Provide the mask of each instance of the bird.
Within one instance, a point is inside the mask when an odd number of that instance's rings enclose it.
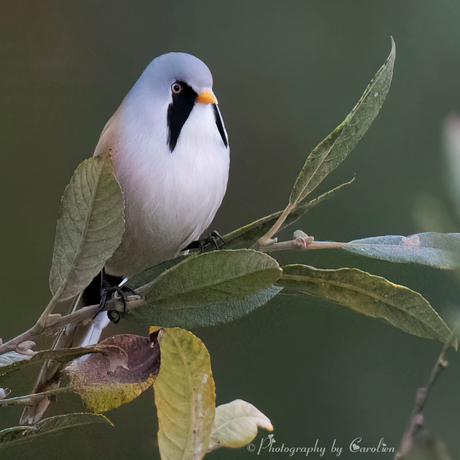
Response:
[[[229,149],[228,138],[216,98],[212,90],[213,82],[211,73],[206,65],[196,57],[183,53],[168,53],[153,60],[141,76],[103,130],[95,151],[96,157],[110,149],[114,164],[115,173],[125,197],[125,231],[121,245],[106,264],[107,274],[128,278],[151,266],[174,257],[190,243],[197,240],[213,219],[226,191],[229,172]]]
[[[189,53],[172,52],[157,57],[149,64],[105,126],[94,151],[94,157],[110,152],[114,167],[114,172],[124,196],[125,206],[125,231],[120,245],[105,265],[105,272],[109,275],[128,279],[146,269],[178,255],[193,242],[198,240],[211,223],[225,195],[229,174],[230,152],[228,136],[213,88],[213,80],[211,72],[204,62]],[[88,324],[67,327],[56,340],[54,347],[85,346],[99,342],[100,333],[109,322],[107,312],[102,311]],[[25,409],[21,418],[21,424],[33,424],[39,420],[49,403],[48,397]],[[48,362],[43,367],[33,392],[43,391],[59,369],[59,365]],[[71,309],[75,310],[88,304],[83,291],[72,303]]]

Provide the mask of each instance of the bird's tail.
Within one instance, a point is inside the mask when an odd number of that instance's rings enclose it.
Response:
[[[73,325],[69,325],[62,329],[56,336],[52,349],[60,349],[64,348],[86,346],[98,343],[101,334],[103,330],[110,322],[106,312],[102,311],[94,319],[83,324]],[[63,369],[64,365],[54,360],[48,360],[43,365],[32,393],[41,393],[58,383],[57,374]],[[48,407],[51,401],[48,396],[43,397],[34,401],[33,405],[25,407],[21,416],[20,421],[20,425],[33,425],[39,421]],[[69,311],[73,312],[89,304],[86,290],[78,296],[66,302],[68,305]]]

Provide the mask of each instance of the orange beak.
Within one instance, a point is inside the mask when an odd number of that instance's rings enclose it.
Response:
[[[218,104],[217,98],[216,97],[212,91],[204,91],[204,92],[198,95],[196,101],[197,103],[210,104]]]

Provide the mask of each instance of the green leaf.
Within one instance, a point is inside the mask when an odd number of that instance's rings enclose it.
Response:
[[[72,414],[60,415],[44,419],[33,426],[19,426],[13,427],[0,431],[0,448],[5,447],[9,447],[14,444],[16,445],[23,442],[33,440],[40,436],[45,435],[54,434],[65,429],[80,427],[86,425],[98,423],[108,424],[113,426],[109,419],[102,415],[87,413],[76,413]]]
[[[114,175],[113,164],[110,155],[102,155],[83,161],[76,170],[63,195],[57,225],[53,258],[50,274],[50,289],[56,300],[65,300],[73,297],[83,290],[101,270],[107,261],[114,253],[120,244],[124,230],[124,208],[122,191]]]
[[[150,283],[157,278],[160,274],[176,265],[192,255],[181,255],[173,259],[165,261],[152,267],[145,270],[129,279],[127,284],[130,288],[134,290],[139,288],[145,285]]]
[[[95,353],[105,353],[110,349],[100,344],[91,346],[46,350],[30,354],[22,354],[15,352],[10,352],[0,355],[0,376],[2,376],[9,373],[23,368],[29,365],[35,364],[42,361],[52,359],[62,363],[66,363],[85,355]]]
[[[257,435],[258,426],[269,431],[273,431],[273,427],[269,419],[253,405],[243,400],[236,400],[226,404],[217,407],[208,451],[209,452],[220,447],[239,448],[244,446],[251,442]]]
[[[283,211],[279,211],[256,221],[227,234],[223,237],[226,249],[234,249],[242,247],[249,247],[253,244],[273,226]],[[340,185],[312,200],[293,209],[288,216],[280,230],[284,230],[298,221],[308,211],[312,208],[335,195],[340,190],[344,187],[351,184],[355,180],[354,178],[349,181]]]
[[[290,205],[295,205],[301,201],[315,189],[327,175],[331,173],[348,155],[355,147],[359,141],[364,135],[379,112],[384,102],[389,90],[392,78],[396,51],[395,44],[392,38],[392,47],[389,57],[370,83],[354,108],[342,123],[311,152],[295,183],[289,199]]]
[[[137,293],[145,295],[146,305],[131,309],[127,313],[126,318],[152,324],[160,324],[164,326],[180,326],[185,327],[208,326],[231,321],[246,314],[267,302],[280,291],[280,287],[273,287],[281,273],[278,263],[268,255],[252,250],[233,250],[215,251],[190,257],[163,273],[151,283],[139,289]]]
[[[159,372],[160,364],[159,346],[155,340],[153,344],[149,338],[131,334],[121,334],[109,338],[101,342],[100,346],[110,347],[116,350],[102,355],[88,355],[74,361],[65,369],[65,373],[70,379],[72,391],[80,395],[88,408],[98,413],[107,411],[118,407],[135,399],[144,391],[152,385]]]
[[[158,336],[161,354],[161,368],[158,377],[154,383],[155,399],[159,423],[158,441],[162,460],[199,460],[204,456],[208,448],[215,412],[215,387],[211,367],[209,354],[204,344],[190,332],[177,328],[162,330]]]
[[[422,296],[406,287],[394,284],[381,277],[370,274],[357,269],[345,268],[334,270],[323,270],[304,265],[289,265],[283,268],[283,274],[278,283],[285,289],[292,289],[332,301],[371,317],[384,319],[394,326],[408,333],[425,338],[439,340],[444,343],[450,342],[452,333],[438,314]]]
[[[343,249],[360,255],[392,262],[403,263],[411,262],[430,266],[443,269],[451,269],[460,268],[460,233],[453,233],[447,234],[441,233],[430,232],[411,235],[407,237],[392,235],[355,240],[343,245]]]

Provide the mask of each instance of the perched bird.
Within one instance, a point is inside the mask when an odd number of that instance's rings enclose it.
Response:
[[[210,224],[225,195],[229,171],[229,146],[227,133],[212,89],[213,83],[211,72],[201,60],[186,53],[168,53],[153,60],[147,67],[103,130],[94,154],[96,156],[110,150],[114,162],[115,174],[125,196],[125,230],[121,244],[112,257],[107,261],[105,269],[108,274],[120,277],[130,277],[149,267],[176,256],[193,241],[197,240]],[[108,324],[107,313],[102,311],[92,323],[84,326],[70,327],[63,331],[55,344],[56,348],[87,345],[98,342],[101,331]],[[20,423],[35,423],[40,418],[50,401],[45,397],[34,406],[26,408]],[[43,391],[59,369],[58,364],[48,362],[43,368],[34,391]],[[74,310],[85,305],[85,296],[83,292],[71,305]]]
[[[149,267],[175,256],[191,242],[198,239],[211,222],[225,194],[229,170],[229,153],[228,138],[212,87],[212,76],[207,66],[194,56],[182,53],[170,53],[154,59],[131,90],[104,129],[94,155],[111,149],[117,178],[124,193],[126,226],[122,243],[106,266],[107,273],[117,276],[129,277]]]

